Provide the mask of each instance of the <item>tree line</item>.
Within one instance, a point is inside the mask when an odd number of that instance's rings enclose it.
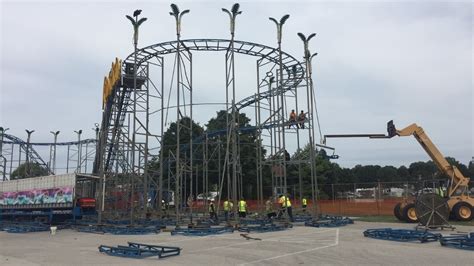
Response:
[[[207,190],[215,191],[221,179],[227,147],[227,135],[225,129],[227,125],[227,114],[226,110],[221,110],[203,126],[187,117],[180,119],[180,159],[189,160],[191,152],[190,140],[193,140],[192,150],[193,160],[193,194],[201,193],[206,190],[204,184],[204,176],[207,176]],[[407,166],[356,165],[350,168],[341,166],[334,160],[330,160],[325,150],[315,150],[315,161],[317,180],[320,187],[331,184],[341,184],[387,182],[417,182],[427,180],[447,178],[437,168],[433,161],[424,161],[414,162]],[[243,196],[250,198],[255,198],[257,194],[257,171],[256,164],[257,160],[264,161],[268,159],[267,152],[262,143],[258,143],[258,135],[250,123],[250,119],[245,114],[241,113],[237,117],[239,131],[238,138],[240,168],[239,173],[243,187]],[[177,132],[177,123],[173,122],[163,136],[163,187],[173,189],[174,185],[176,166],[174,159],[176,155]],[[298,165],[294,164],[287,164],[287,183],[289,187],[299,187],[299,181],[301,177],[304,196],[309,196],[311,170],[308,163]],[[25,178],[25,170],[29,169],[29,177],[44,175],[48,172],[37,164],[31,164],[28,168],[23,163],[12,174],[11,179]],[[263,163],[263,189],[264,195],[272,195],[271,165]],[[474,177],[474,166],[473,161],[466,165],[451,157],[447,157],[448,162],[458,168],[466,177]],[[152,179],[157,183],[160,175],[160,157],[156,156],[149,161],[148,169]],[[297,160],[308,157],[311,146],[307,145],[293,154],[286,154],[286,160]],[[187,176],[183,184],[190,192],[191,179]],[[257,158],[257,149],[260,149],[261,158]],[[206,134],[210,134],[208,138],[206,142]],[[320,193],[325,192],[320,188]]]

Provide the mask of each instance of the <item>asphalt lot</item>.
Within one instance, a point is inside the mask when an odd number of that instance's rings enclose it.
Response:
[[[204,237],[172,236],[167,232],[151,235],[140,235],[124,236],[83,233],[70,230],[60,230],[53,236],[46,232],[15,234],[0,232],[0,265],[154,265],[158,264],[163,265],[470,265],[474,259],[474,252],[443,247],[437,242],[420,244],[416,243],[404,243],[365,238],[362,233],[366,228],[412,228],[412,225],[368,222],[356,222],[355,224],[337,228],[318,228],[297,226],[285,231],[265,233],[253,233],[249,235],[262,240],[246,240],[238,232]],[[182,248],[181,255],[158,260],[155,256],[142,259],[123,258],[110,256],[98,252],[98,246],[102,244],[115,246],[126,244],[128,241],[158,245],[175,246]],[[468,232],[474,231],[474,226],[457,226],[457,231]],[[445,230],[443,234],[452,233]]]

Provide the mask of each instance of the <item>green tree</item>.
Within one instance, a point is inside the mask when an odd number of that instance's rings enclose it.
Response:
[[[21,179],[40,176],[44,176],[48,175],[48,172],[46,168],[42,166],[38,163],[33,162],[25,163],[27,162],[24,163],[19,165],[19,167],[15,169],[12,173],[10,177],[11,180]],[[27,173],[28,170],[28,175]]]
[[[377,181],[384,182],[390,182],[399,181],[400,179],[398,174],[398,170],[396,167],[390,166],[383,166],[385,167],[381,167],[377,172]]]
[[[257,170],[256,166],[257,158],[257,146],[261,151],[262,158],[261,156],[260,160],[264,159],[266,151],[258,141],[255,129],[250,123],[251,120],[243,113],[238,113],[237,122],[238,120],[238,127],[239,157],[241,169],[244,197],[256,197],[257,185]],[[206,125],[208,134],[215,135],[209,145],[209,151],[217,151],[218,145],[216,141],[218,137],[220,141],[221,166],[224,161],[227,143],[227,112],[223,110],[217,112],[216,116],[210,119]],[[209,163],[209,181],[218,184],[222,173],[218,173],[218,165],[219,161],[215,152],[213,157]],[[263,176],[264,186],[271,184],[271,180],[268,179],[269,171],[266,167]],[[223,193],[225,197],[226,192],[224,188]]]
[[[163,163],[164,183],[167,184],[167,175],[168,171],[175,172],[176,166],[173,154],[174,156],[176,154],[177,136],[177,123],[173,121],[163,136]],[[188,117],[183,117],[180,121],[180,152],[181,160],[185,160],[185,158],[189,158],[191,148],[190,139],[197,139],[203,135],[204,129],[198,124],[193,121]],[[159,175],[160,160],[159,155],[150,161],[149,167],[149,171],[156,182]],[[201,159],[198,155],[198,158],[193,158],[193,167],[202,162],[198,161]],[[193,152],[193,155],[197,155],[200,153]],[[191,122],[193,126],[190,126]]]

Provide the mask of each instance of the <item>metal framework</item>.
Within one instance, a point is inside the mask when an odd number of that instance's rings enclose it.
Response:
[[[301,62],[282,50],[282,26],[289,16],[284,16],[279,22],[271,18],[277,25],[277,48],[235,39],[235,18],[240,13],[238,4],[234,5],[231,11],[223,9],[230,17],[231,39],[181,39],[182,16],[190,10],[181,11],[173,3],[171,14],[176,19],[176,40],[164,42],[138,48],[138,28],[147,18],[139,18],[141,10],[134,11],[133,17],[127,16],[134,28],[134,51],[122,62],[120,77],[111,87],[111,92],[104,104],[101,124],[96,131],[96,140],[81,140],[81,131],[76,131],[78,140],[70,143],[58,143],[55,135],[54,143],[50,143],[49,157],[52,163],[48,164],[35,154],[32,143],[15,140],[28,155],[27,160],[37,161],[46,166],[51,173],[56,169],[56,147],[68,146],[67,163],[76,161],[76,172],[88,172],[101,177],[101,188],[97,189],[99,201],[99,224],[103,214],[112,219],[130,218],[130,224],[154,214],[164,215],[163,201],[170,191],[174,192],[175,213],[177,226],[181,223],[184,213],[193,223],[193,207],[186,208],[199,192],[207,193],[209,189],[209,171],[216,171],[219,176],[219,198],[225,194],[234,204],[245,195],[240,151],[242,146],[240,139],[243,134],[255,134],[257,140],[255,165],[258,203],[263,208],[264,197],[270,194],[263,189],[264,169],[271,169],[272,181],[272,196],[287,192],[288,182],[287,168],[292,165],[298,165],[298,177],[299,199],[303,197],[303,178],[300,167],[305,164],[311,167],[310,179],[313,203],[316,199],[318,190],[315,167],[315,134],[317,114],[311,70],[311,58],[306,39],[304,53],[305,62]],[[185,131],[193,132],[193,109],[201,103],[193,103],[193,52],[223,52],[225,61],[225,90],[226,128],[205,132],[202,137],[183,137]],[[257,83],[254,93],[242,99],[236,98],[236,84],[238,80],[238,70],[234,67],[239,54],[255,57]],[[297,110],[305,110],[306,118],[296,124],[287,120],[287,112],[293,108]],[[175,123],[176,144],[164,144],[165,126]],[[244,128],[238,125],[240,114],[245,112],[255,116],[255,124]],[[290,136],[295,142],[299,156],[288,161],[287,150]],[[8,155],[13,156],[13,145],[11,153],[1,153],[0,164],[5,169]],[[91,154],[95,154],[92,168],[86,164]],[[2,132],[2,143],[9,145],[8,135]],[[301,153],[305,141],[309,147],[309,153]],[[165,58],[174,58],[166,61],[172,68],[165,67]],[[265,157],[262,147],[271,153]],[[197,161],[201,161],[202,169],[197,169]]]

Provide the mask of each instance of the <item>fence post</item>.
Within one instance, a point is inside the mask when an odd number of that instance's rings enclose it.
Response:
[[[332,191],[332,196],[333,206],[335,202],[334,185],[333,182],[331,185]]]
[[[378,216],[380,216],[380,208],[381,192],[381,187],[380,180],[378,180],[378,196],[376,200],[377,200],[377,208]]]

